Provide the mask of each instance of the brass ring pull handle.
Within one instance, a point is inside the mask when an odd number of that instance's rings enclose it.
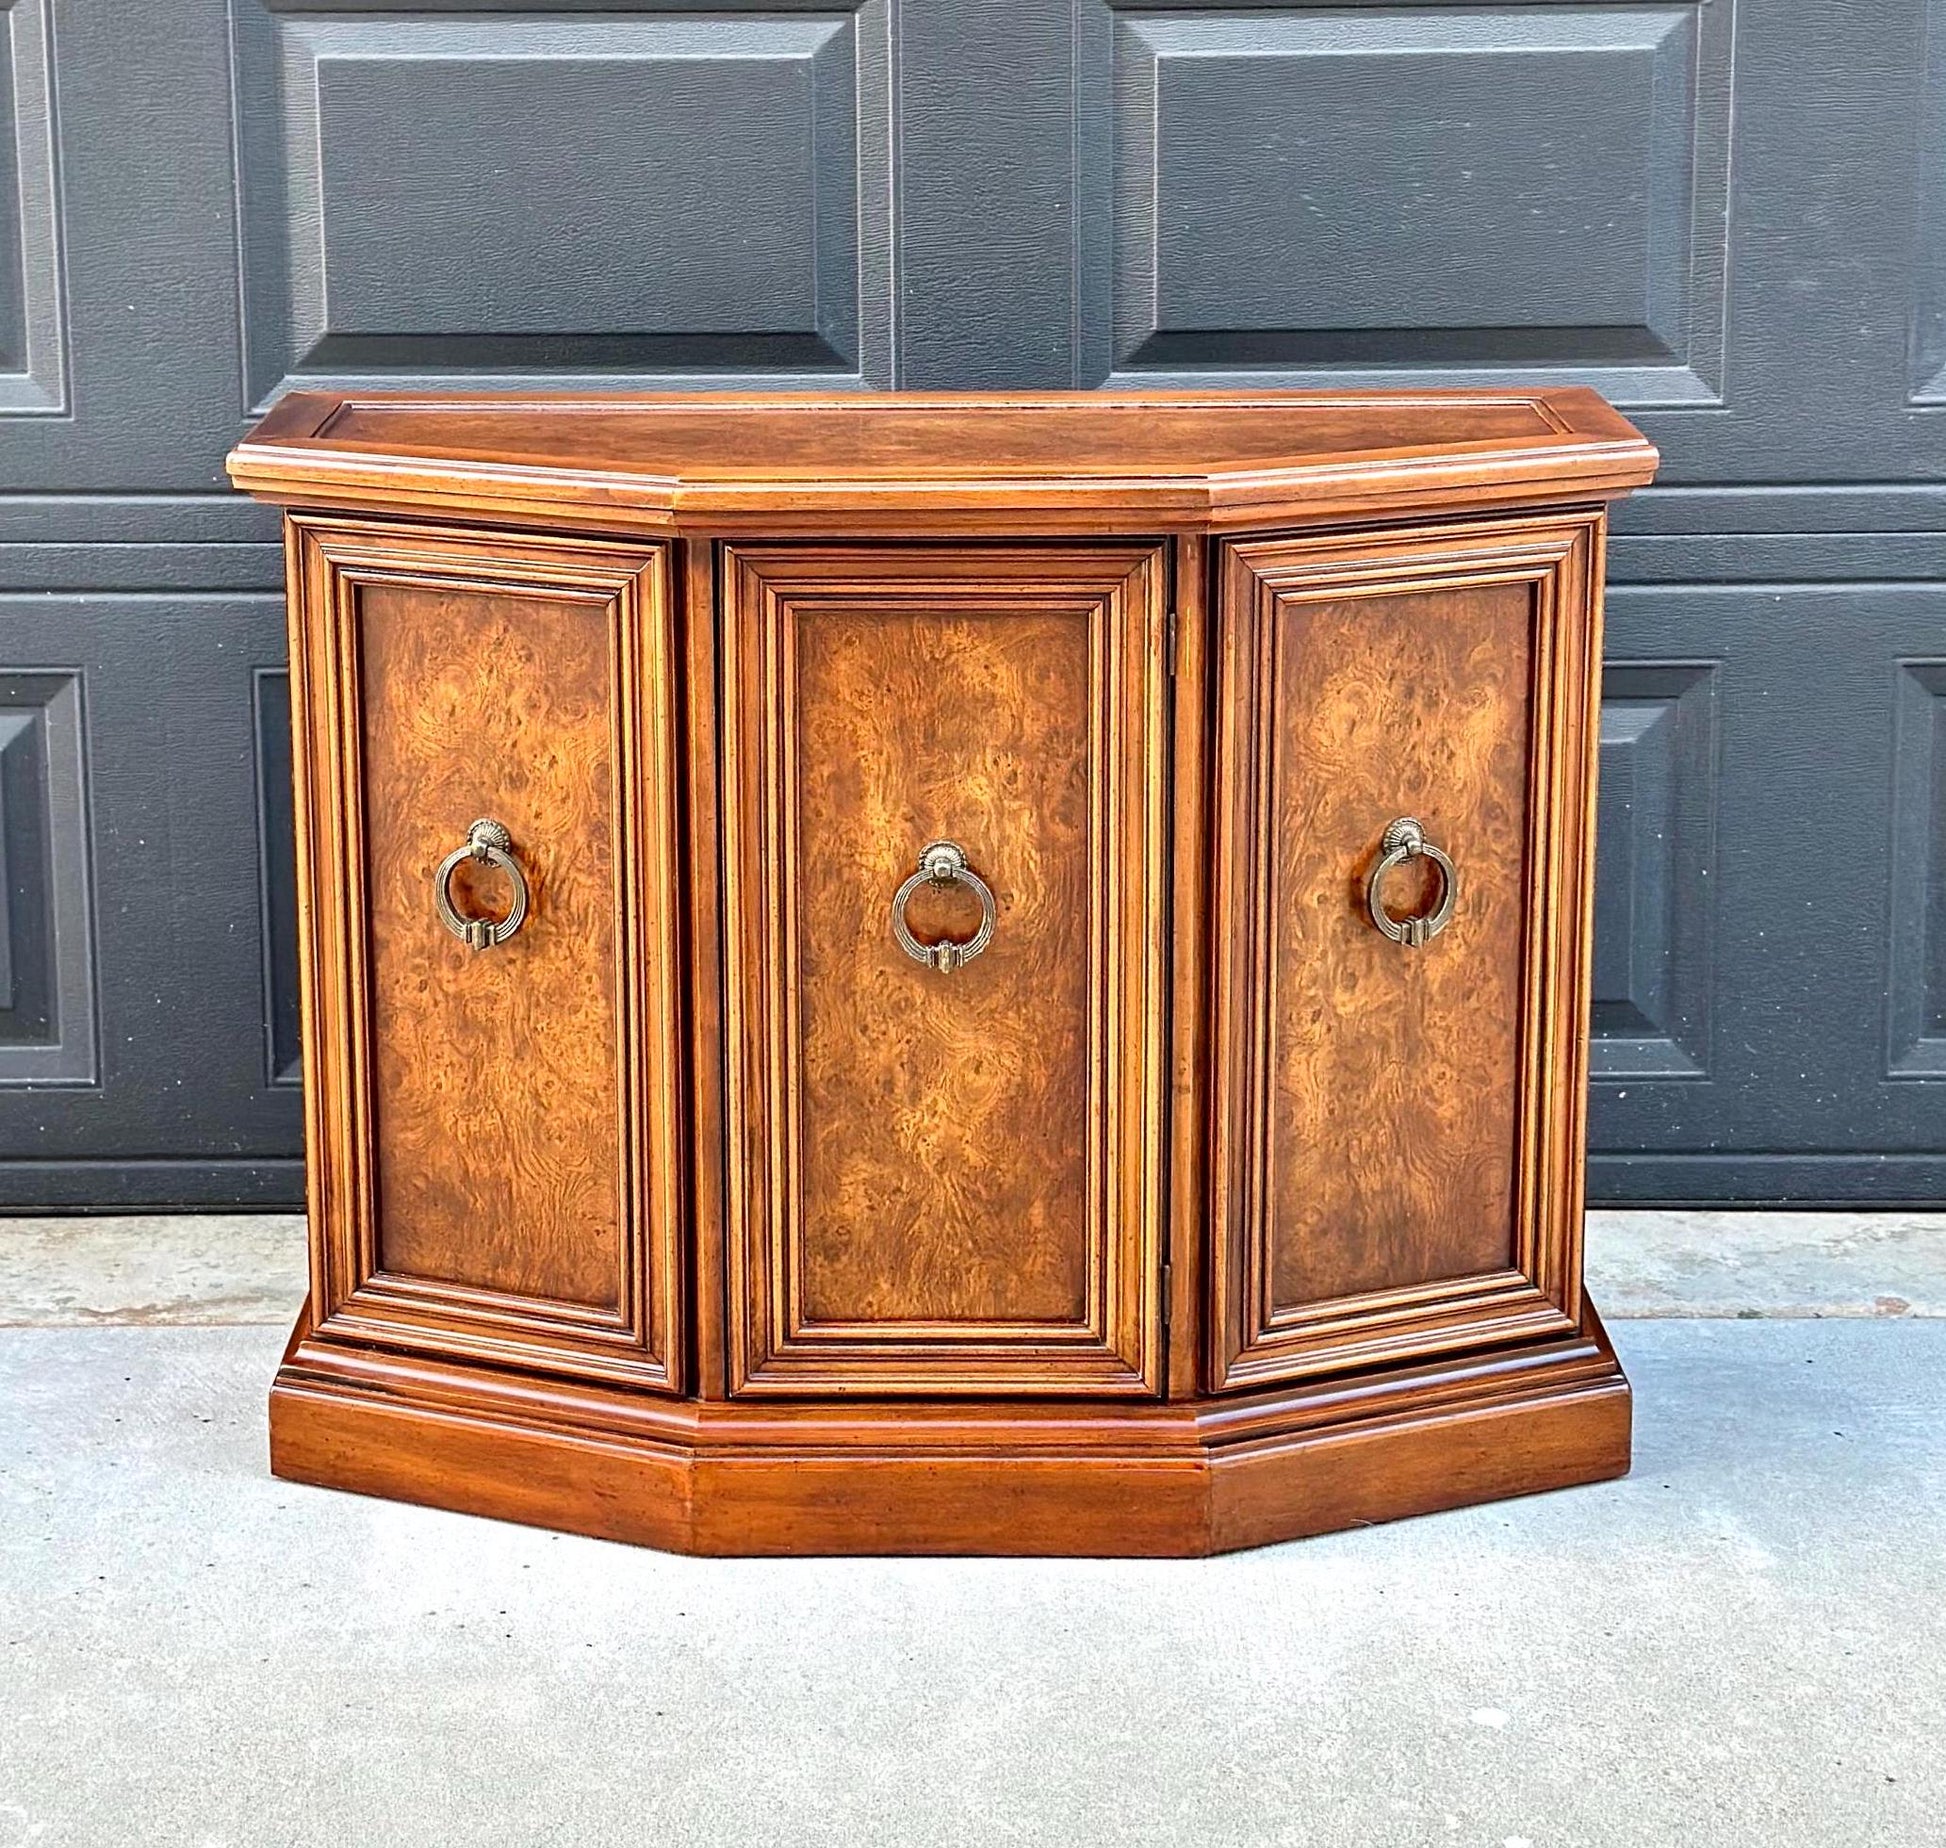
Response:
[[[918,869],[901,884],[892,902],[892,926],[895,939],[910,958],[948,974],[978,956],[991,942],[998,916],[992,889],[968,866],[964,850],[953,841],[930,842],[919,855]],[[914,892],[927,883],[942,885],[957,883],[966,885],[981,902],[981,921],[973,936],[963,942],[947,939],[927,946],[912,934],[906,919],[907,904]]]
[[[1459,881],[1453,863],[1443,851],[1426,839],[1420,822],[1410,817],[1399,817],[1388,825],[1382,838],[1382,856],[1370,873],[1365,896],[1373,925],[1390,940],[1405,947],[1422,947],[1448,925],[1456,902]],[[1382,888],[1387,875],[1397,867],[1420,856],[1430,860],[1440,873],[1441,885],[1438,901],[1429,913],[1397,920],[1388,913],[1382,899]]]
[[[484,817],[470,824],[466,843],[443,859],[434,877],[434,895],[438,916],[450,931],[478,952],[506,942],[519,930],[528,912],[529,894],[526,878],[511,853],[511,837],[503,823]],[[451,882],[453,872],[468,859],[498,867],[510,881],[513,899],[506,915],[498,920],[461,916],[453,902]]]

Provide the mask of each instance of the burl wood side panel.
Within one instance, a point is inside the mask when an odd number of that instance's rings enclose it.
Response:
[[[736,548],[726,563],[729,991],[742,1082],[732,1086],[732,1311],[743,1319],[735,1389],[1147,1391],[1159,1380],[1160,891],[1163,802],[1160,558],[1144,549],[883,550]],[[948,975],[912,961],[892,937],[890,902],[930,839],[954,839],[995,893],[999,924],[984,954]],[[920,940],[971,936],[980,912],[968,890],[918,892],[907,915]]]
[[[309,751],[307,961],[316,1010],[313,1210],[326,1259],[320,1284],[324,1330],[466,1356],[508,1358],[660,1387],[675,1384],[679,1211],[673,713],[666,572],[662,554],[525,538],[349,526],[305,528],[304,610],[294,632],[296,713]],[[434,912],[435,870],[482,815],[504,823],[531,893],[526,924],[505,944],[477,952],[453,937]],[[510,896],[503,874],[467,864],[452,879],[461,912],[503,915]]]
[[[368,583],[357,594],[371,996],[378,1261],[385,1271],[564,1302],[618,1308],[621,1226],[611,633],[603,606],[466,589]],[[528,921],[505,947],[476,953],[441,927],[430,906],[433,872],[479,814],[507,824],[532,894]],[[453,880],[463,915],[504,915],[510,894],[499,872],[463,866]]]
[[[1266,1106],[1261,1181],[1268,1220],[1267,1287],[1272,1309],[1508,1268],[1514,1263],[1513,1195],[1533,586],[1503,583],[1471,588],[1287,604],[1263,630],[1271,698],[1260,715],[1258,747],[1268,765],[1262,903]],[[1385,824],[1398,815],[1416,816],[1459,865],[1463,896],[1445,933],[1420,950],[1397,947],[1372,927],[1363,894]],[[1429,867],[1391,874],[1385,892],[1400,913],[1427,910],[1438,893]]]
[[[1574,521],[1489,522],[1398,537],[1250,542],[1225,551],[1216,784],[1213,1386],[1233,1387],[1550,1333],[1573,1324],[1578,1241],[1580,1113],[1564,1097],[1586,1022],[1587,746],[1596,662],[1590,526]],[[1364,894],[1388,822],[1412,815],[1456,863],[1460,894],[1448,929],[1418,949],[1394,944],[1372,926]],[[1438,876],[1424,863],[1394,872],[1384,890],[1394,916],[1431,909]]]

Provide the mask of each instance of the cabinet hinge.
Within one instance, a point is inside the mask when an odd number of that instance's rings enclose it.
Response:
[[[1180,637],[1180,620],[1178,612],[1172,609],[1167,614],[1165,628],[1165,648],[1167,660],[1167,672],[1170,677],[1177,675]]]
[[[1172,1288],[1172,1265],[1166,1261],[1161,1268],[1161,1324],[1166,1331],[1171,1325],[1173,1293]]]

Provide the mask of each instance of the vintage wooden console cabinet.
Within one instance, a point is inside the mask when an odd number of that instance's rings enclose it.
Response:
[[[1592,392],[971,397],[286,397],[230,459],[238,485],[287,509],[312,1246],[312,1295],[271,1393],[272,1465],[288,1477],[687,1550],[1194,1554],[1622,1473],[1629,1462],[1629,1390],[1579,1281],[1593,795],[1605,503],[1651,477],[1655,452]]]

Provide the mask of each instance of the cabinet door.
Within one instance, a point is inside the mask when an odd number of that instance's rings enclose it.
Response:
[[[726,968],[729,1036],[731,1388],[736,1391],[1141,1393],[1160,1378],[1159,1135],[1161,1101],[1160,834],[1164,811],[1164,558],[1149,548],[748,547],[725,556]],[[919,960],[927,944],[977,941],[986,926],[975,878],[989,893],[991,938],[972,955]],[[963,851],[966,877],[927,878],[921,858],[935,842]]]
[[[308,519],[293,522],[293,683],[305,948],[306,1082],[316,1312],[325,1333],[658,1387],[678,1385],[673,788],[666,572],[661,550]],[[518,883],[526,885],[526,916],[506,939],[475,947],[455,932],[468,918],[509,919]],[[505,828],[504,860],[463,851],[481,818]]]
[[[1233,1388],[1566,1332],[1577,1322],[1591,859],[1591,746],[1598,688],[1599,523],[1592,517],[1484,522],[1397,536],[1348,535],[1232,544],[1223,555],[1214,849],[1213,1386]],[[1410,820],[1451,863],[1402,850],[1382,869],[1391,824]],[[1450,916],[1421,942],[1411,920],[1433,922],[1450,894]],[[1375,876],[1389,935],[1370,909]]]

